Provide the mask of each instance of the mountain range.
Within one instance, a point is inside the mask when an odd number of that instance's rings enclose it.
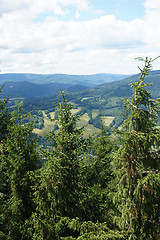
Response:
[[[106,82],[84,90],[71,92],[66,93],[66,97],[68,101],[70,101],[77,106],[81,108],[81,114],[87,113],[90,119],[89,123],[91,123],[96,127],[101,127],[101,116],[110,116],[114,117],[114,122],[113,120],[112,126],[116,128],[122,124],[123,120],[123,115],[122,117],[123,109],[123,99],[130,97],[133,93],[132,88],[130,84],[134,82],[138,81],[140,73],[135,75],[127,77],[127,78],[110,82]],[[53,111],[54,107],[53,102],[56,102],[57,98],[56,95],[51,95],[53,96],[41,97],[29,98],[24,101],[24,107],[26,111],[37,110],[41,109],[42,110],[46,110]],[[153,98],[160,98],[160,70],[151,71],[149,75],[145,78],[145,82],[154,83],[153,86],[147,86],[148,90],[150,91]],[[93,118],[94,112],[97,112],[97,117]],[[160,125],[160,118],[159,116],[158,124]]]
[[[111,74],[81,75],[82,76],[60,74],[48,75],[20,74],[0,74],[0,81],[5,84],[0,97],[8,96],[11,98],[21,97],[25,99],[24,104],[24,111],[33,111],[44,110],[53,111],[54,107],[53,102],[57,102],[57,93],[61,90],[66,90],[66,98],[77,106],[81,108],[83,114],[87,113],[90,118],[90,123],[97,127],[101,127],[101,116],[110,116],[114,117],[114,127],[120,126],[123,121],[122,113],[123,111],[123,99],[132,95],[132,89],[130,84],[137,81],[139,77],[139,73],[131,76],[117,75]],[[160,69],[155,71],[151,71],[149,75],[145,78],[145,82],[154,83],[153,86],[147,86],[153,98],[160,98]],[[96,111],[97,115],[94,119],[92,116],[94,111]],[[159,126],[160,124],[160,116],[159,118]]]
[[[0,82],[3,83],[8,81],[17,82],[21,82],[25,81],[34,83],[38,84],[51,83],[55,83],[70,84],[75,85],[75,84],[87,86],[89,87],[106,82],[109,82],[117,80],[126,78],[129,75],[117,74],[104,73],[89,75],[78,75],[58,74],[39,74],[13,73],[9,73],[7,74],[0,74]]]
[[[23,97],[25,98],[29,97],[34,97],[49,96],[57,94],[59,90],[66,90],[69,92],[75,92],[84,90],[95,86],[101,84],[118,80],[122,79],[127,77],[129,75],[113,74],[105,74],[83,75],[78,75],[56,74],[21,74],[16,73],[12,74],[0,74],[0,86],[4,85],[3,91],[1,96],[19,97]]]

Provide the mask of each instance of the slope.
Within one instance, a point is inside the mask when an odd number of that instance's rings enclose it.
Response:
[[[8,81],[17,82],[21,82],[25,81],[38,84],[55,83],[69,84],[74,85],[76,84],[85,86],[90,87],[103,83],[123,79],[127,77],[127,75],[117,74],[107,74],[105,73],[89,75],[78,75],[58,74],[35,74],[15,73],[11,73],[9,74],[0,74],[0,83],[3,83]]]

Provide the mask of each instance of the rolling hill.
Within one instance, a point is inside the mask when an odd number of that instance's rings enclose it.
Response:
[[[132,89],[130,84],[138,80],[139,75],[137,74],[124,79],[112,82],[105,83],[98,85],[95,87],[89,88],[83,91],[71,93],[70,92],[66,93],[67,100],[72,102],[76,107],[80,107],[82,109],[79,113],[83,114],[87,113],[89,117],[88,123],[94,125],[94,127],[101,128],[102,116],[110,117],[113,121],[109,124],[111,128],[115,127],[116,128],[122,124],[123,120],[122,111],[123,113],[123,99],[129,97],[132,93]],[[54,107],[53,102],[56,102],[56,95],[51,97],[47,97],[30,99],[26,99],[24,102],[24,107],[27,111],[32,109],[36,110],[40,109],[45,110],[54,111]],[[151,71],[149,76],[147,76],[145,81],[150,82],[150,83],[154,82],[153,87],[149,86],[147,87],[151,93],[154,98],[160,97],[160,71]],[[94,115],[95,111],[98,114]]]
[[[8,82],[23,82],[25,81],[38,84],[55,83],[63,84],[80,85],[91,87],[102,83],[109,82],[126,78],[129,75],[116,74],[112,74],[104,73],[89,75],[78,75],[58,74],[35,74],[15,73],[10,73],[8,74],[0,74],[0,83]]]
[[[33,119],[36,121],[37,125],[43,127],[43,116],[42,111],[47,111],[47,115],[48,114],[55,111],[55,106],[54,104],[57,100],[57,95],[60,90],[67,90],[66,95],[67,100],[73,103],[74,107],[80,109],[78,113],[85,117],[85,123],[88,122],[88,126],[96,128],[100,128],[102,121],[106,124],[106,121],[111,129],[117,128],[121,125],[124,119],[122,115],[123,109],[123,99],[129,97],[132,93],[132,89],[130,84],[138,80],[139,74],[135,74],[137,75],[130,76],[124,79],[107,82],[107,81],[95,86],[89,87],[85,85],[80,85],[77,83],[73,84],[72,78],[70,81],[72,83],[44,83],[39,84],[32,81],[21,81],[23,80],[9,82],[9,81],[6,82],[0,97],[9,96],[12,98],[19,97],[24,98],[24,102],[23,109],[24,113],[32,111]],[[147,87],[151,93],[154,98],[160,97],[160,71],[159,70],[155,71],[151,71],[148,77],[144,80],[151,83],[154,82],[153,87],[149,86]],[[10,105],[13,105],[14,99],[10,101]],[[160,119],[159,122],[160,125]]]
[[[11,98],[21,97],[22,98],[29,98],[47,96],[54,95],[58,93],[60,89],[62,91],[71,87],[73,85],[67,84],[50,83],[46,84],[37,84],[26,81],[21,81],[23,82],[6,82],[4,85],[3,90],[1,94],[1,97],[9,96]]]
[[[0,86],[4,85],[3,91],[1,97],[8,96],[12,98],[17,97],[27,98],[36,97],[49,96],[57,94],[59,90],[66,90],[69,92],[76,92],[88,89],[88,88],[93,87],[101,83],[111,82],[117,80],[123,79],[127,75],[113,74],[106,74],[84,75],[78,75],[56,74],[49,74],[51,75],[46,74],[42,75],[43,74],[0,74]]]

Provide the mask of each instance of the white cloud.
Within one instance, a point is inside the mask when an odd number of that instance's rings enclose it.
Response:
[[[137,19],[129,22],[118,20],[112,15],[108,15],[88,21],[69,21],[65,22],[59,19],[54,14],[63,16],[67,13],[67,6],[71,5],[75,7],[75,17],[79,18],[82,11],[90,11],[91,7],[91,3],[86,0],[32,0],[16,0],[9,4],[10,0],[0,0],[3,5],[0,11],[4,14],[0,16],[0,60],[2,72],[21,72],[50,73],[61,72],[63,73],[88,74],[99,72],[132,73],[137,70],[136,63],[133,57],[142,56],[156,57],[159,53],[160,43],[159,19],[160,21],[160,5],[159,1],[153,0],[147,0],[145,4],[146,10],[146,15],[143,20]],[[48,17],[46,16],[43,21],[36,22],[32,19],[40,18],[41,14],[49,11],[54,13]]]
[[[146,14],[144,19],[145,27],[145,41],[147,44],[149,48],[155,49],[156,47],[157,51],[159,47],[160,48],[160,30],[159,26],[160,18],[160,1],[156,0],[147,0],[145,4],[146,8]],[[159,55],[160,53],[160,49],[159,50]]]
[[[159,11],[160,9],[160,1],[158,0],[146,0],[146,3],[145,1],[144,5],[146,9],[147,10],[154,9]]]
[[[23,11],[23,14],[26,13],[30,19],[30,17],[35,17],[39,14],[43,12],[48,11],[52,12],[55,14],[63,15],[65,14],[65,10],[63,10],[63,7],[70,6],[74,6],[77,10],[84,11],[89,11],[91,8],[92,7],[89,1],[87,0],[44,0],[46,1],[40,0],[12,0],[14,1],[8,0],[0,0],[0,14],[4,14],[8,13],[13,12]],[[27,13],[27,12],[30,14],[29,16]]]
[[[11,12],[13,11],[22,9],[28,6],[28,4],[26,0],[13,0],[15,1],[7,0],[0,0],[0,14]]]
[[[78,9],[82,11],[89,11],[92,6],[91,7],[90,1],[86,0],[75,0],[77,1],[73,0],[58,0],[58,4],[59,2],[62,6],[66,6],[70,5],[74,6]]]

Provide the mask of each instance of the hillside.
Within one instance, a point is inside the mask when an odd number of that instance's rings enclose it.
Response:
[[[50,83],[46,84],[37,84],[25,81],[21,81],[23,82],[6,82],[4,85],[4,87],[1,95],[2,97],[7,96],[11,97],[12,98],[18,97],[27,98],[39,97],[46,96],[54,95],[58,93],[60,89],[61,90],[64,90],[69,88],[73,85],[67,84]]]
[[[11,73],[9,74],[0,74],[0,83],[8,82],[23,82],[25,81],[38,84],[55,83],[63,84],[80,85],[91,87],[102,83],[109,82],[126,78],[127,76],[128,75],[116,74],[109,74],[105,73],[89,75],[78,75],[58,74],[35,74]]]
[[[19,97],[26,98],[40,97],[57,95],[59,91],[67,90],[69,92],[75,92],[79,91],[86,90],[88,87],[80,85],[75,85],[58,83],[54,83],[38,84],[33,83],[25,81],[21,81],[23,82],[6,82],[4,85],[3,91],[2,92],[1,97],[9,96],[11,98],[15,98]],[[0,85],[1,87],[2,85],[2,84]]]
[[[80,107],[82,111],[78,112],[82,114],[88,113],[89,119],[88,123],[94,125],[92,126],[99,128],[101,127],[102,117],[103,116],[113,117],[113,121],[109,124],[111,128],[115,127],[116,128],[122,124],[123,120],[122,111],[123,113],[123,99],[129,97],[132,93],[132,89],[129,84],[138,80],[138,74],[122,80],[102,84],[95,87],[90,88],[83,91],[72,93],[68,92],[66,95],[66,98],[73,103],[76,107]],[[36,111],[40,109],[43,110],[54,111],[54,107],[53,102],[56,102],[56,95],[51,97],[37,98],[25,100],[24,105],[24,109],[27,111],[33,110]],[[154,82],[153,86],[147,86],[151,92],[152,96],[156,98],[160,96],[160,71],[152,71],[145,81]],[[98,114],[94,115],[95,111]]]
[[[12,98],[18,97],[27,98],[47,96],[56,95],[59,90],[66,90],[69,92],[75,92],[82,91],[95,86],[102,83],[110,82],[122,79],[127,75],[113,74],[106,74],[84,75],[78,75],[56,74],[43,74],[45,75],[39,74],[0,74],[0,86],[5,85],[1,97],[8,96]]]

